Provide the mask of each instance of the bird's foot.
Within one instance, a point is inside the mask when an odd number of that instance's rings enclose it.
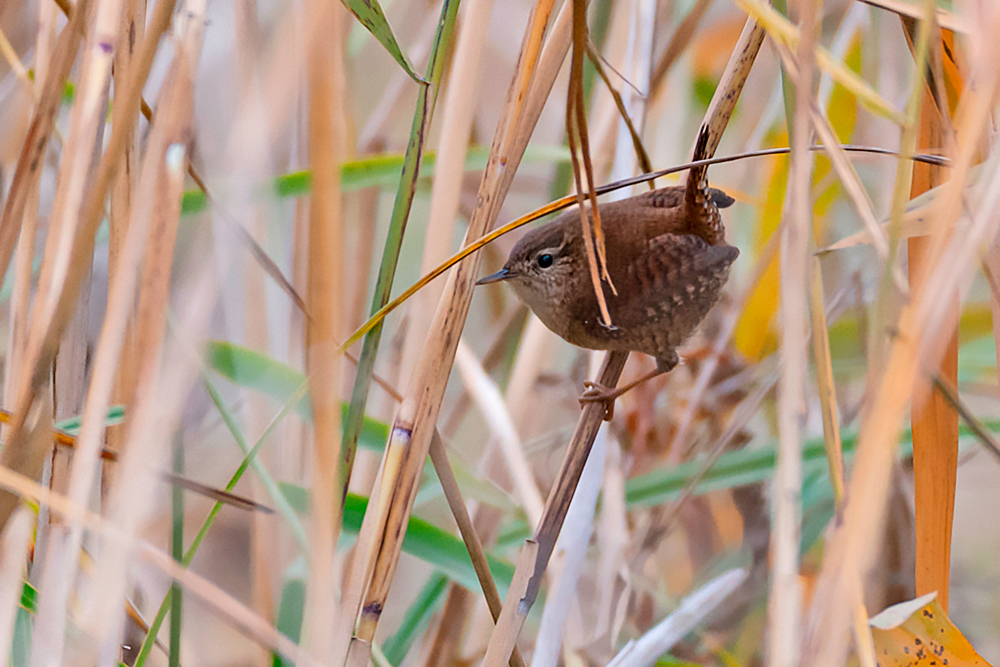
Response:
[[[611,421],[614,414],[614,401],[628,388],[622,389],[612,389],[595,382],[587,381],[584,384],[585,390],[579,398],[582,407],[590,403],[602,402],[605,408],[604,421]]]
[[[658,368],[634,381],[622,387],[612,389],[598,383],[588,381],[584,382],[585,390],[579,399],[583,407],[586,403],[602,402],[605,406],[605,421],[611,421],[614,413],[614,400],[636,386],[671,369],[676,365],[676,361],[671,360],[670,367],[664,370],[662,362],[658,362]]]

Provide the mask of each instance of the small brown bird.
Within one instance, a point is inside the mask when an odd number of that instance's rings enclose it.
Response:
[[[611,418],[615,398],[643,381],[671,370],[680,362],[676,349],[689,337],[718,300],[739,250],[725,242],[725,231],[719,211],[735,201],[720,190],[708,188],[705,166],[691,168],[686,186],[668,187],[599,206],[609,274],[615,290],[605,281],[601,283],[613,326],[603,324],[589,271],[578,210],[571,210],[525,235],[514,247],[502,269],[478,281],[478,285],[505,280],[548,328],[570,343],[587,349],[643,352],[656,358],[657,370],[633,383],[614,390],[589,382],[580,402],[605,402],[607,419]],[[708,134],[701,132],[694,156],[703,155]]]

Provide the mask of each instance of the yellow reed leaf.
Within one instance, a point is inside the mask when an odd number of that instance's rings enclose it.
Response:
[[[734,336],[734,345],[749,361],[756,361],[777,349],[777,340],[773,323],[780,299],[780,284],[779,257],[777,253],[761,276],[760,280],[747,302],[736,328]],[[757,225],[758,232],[753,253],[758,256],[780,224],[787,183],[789,164],[787,159],[779,158],[771,162],[771,169],[767,184],[766,199],[761,207]],[[771,138],[767,145],[786,145],[787,134],[781,133]]]
[[[952,623],[937,600],[937,593],[933,592],[915,599],[889,607],[869,620],[880,667],[930,667],[934,666],[963,667],[975,666],[990,667],[962,634]]]

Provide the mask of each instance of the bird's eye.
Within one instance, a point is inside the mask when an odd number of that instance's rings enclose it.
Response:
[[[539,267],[545,269],[551,267],[554,261],[554,257],[550,254],[546,253],[538,256],[537,261]]]

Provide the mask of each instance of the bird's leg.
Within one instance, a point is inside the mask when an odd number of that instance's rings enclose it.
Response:
[[[679,358],[672,349],[669,357],[657,359],[657,368],[636,380],[622,387],[612,389],[595,382],[588,381],[584,382],[585,390],[579,399],[581,404],[600,402],[605,403],[605,421],[611,421],[614,413],[614,403],[615,399],[637,386],[653,378],[670,371],[679,363]]]

